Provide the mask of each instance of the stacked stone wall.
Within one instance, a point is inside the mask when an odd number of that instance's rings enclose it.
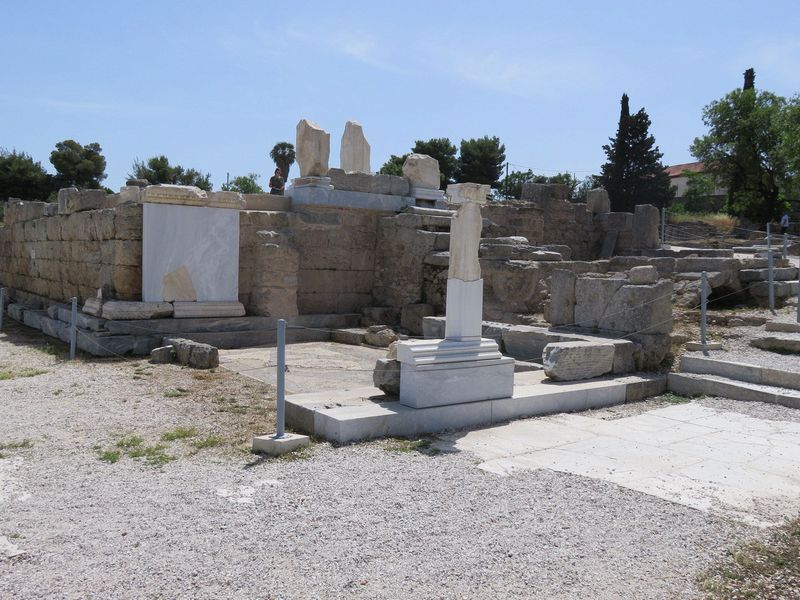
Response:
[[[5,214],[5,227],[0,229],[0,281],[7,286],[63,302],[76,295],[81,302],[95,296],[98,288],[102,288],[105,297],[136,301],[141,298],[142,208],[136,204],[126,204],[113,208],[75,212],[71,214],[53,214],[55,206],[45,202],[8,202]]]

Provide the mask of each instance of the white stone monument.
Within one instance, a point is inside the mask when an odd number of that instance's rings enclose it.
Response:
[[[298,123],[296,130],[296,158],[300,171],[300,177],[293,180],[292,184],[295,188],[305,186],[320,187],[326,189],[332,189],[330,179],[327,175],[329,168],[330,140],[330,134],[317,124],[302,118]]]
[[[356,172],[371,173],[370,166],[370,146],[364,135],[362,125],[354,121],[347,121],[341,141],[340,154],[340,168],[346,172]]]
[[[501,354],[495,340],[482,338],[482,300],[483,286],[478,255],[482,222],[480,206],[486,203],[491,186],[471,183],[448,185],[448,196],[459,208],[451,226],[449,267],[447,290],[445,339],[403,341],[397,344],[397,360],[401,363],[400,404],[420,408],[511,397],[513,390],[514,360]]]
[[[156,185],[143,189],[143,227],[142,298],[144,302],[175,302],[175,317],[222,316],[242,316],[245,311],[238,298],[239,233],[239,212],[244,205],[241,194],[233,192],[208,193],[196,187],[190,186]]]

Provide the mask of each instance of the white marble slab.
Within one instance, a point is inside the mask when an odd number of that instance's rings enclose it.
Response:
[[[234,209],[166,204],[145,203],[143,219],[143,270],[142,293],[144,302],[179,301],[238,301],[239,241],[239,211]]]

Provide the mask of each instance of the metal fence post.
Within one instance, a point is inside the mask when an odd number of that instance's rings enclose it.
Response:
[[[666,224],[666,208],[662,206],[661,215],[661,242],[662,246],[666,245],[666,228],[665,230]]]
[[[701,343],[704,348],[707,343],[707,289],[708,287],[707,272],[702,270],[701,277]]]
[[[771,253],[772,244],[771,246],[771,226],[769,222],[766,225],[767,239],[767,243],[768,249]]]
[[[2,330],[3,320],[5,308],[5,287],[0,288],[0,331]]]
[[[773,257],[773,253],[771,249],[768,252],[768,290],[769,306],[770,310],[774,312],[775,306],[774,284]]]
[[[71,300],[71,311],[70,334],[70,360],[74,360],[76,352],[77,332],[77,297],[73,297]]]
[[[285,434],[285,367],[286,321],[283,319],[279,319],[277,333],[277,393],[276,438],[282,438]]]

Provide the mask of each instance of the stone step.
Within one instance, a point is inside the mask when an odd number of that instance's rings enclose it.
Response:
[[[797,296],[799,283],[797,279],[793,281],[773,281],[774,297],[777,299],[787,298]],[[763,298],[767,298],[769,294],[769,281],[759,281],[750,285],[749,290],[752,296]]]
[[[331,341],[338,343],[352,345],[360,345],[365,342],[366,328],[343,328],[341,329],[336,329],[331,331]]]
[[[744,363],[714,359],[684,353],[680,361],[680,368],[682,373],[713,375],[743,382],[800,390],[800,372],[794,372]]]
[[[769,269],[743,269],[739,271],[739,277],[742,282],[761,281],[768,281],[769,277]],[[784,281],[797,279],[799,270],[795,267],[780,267],[778,268],[773,268],[773,281]]]
[[[695,248],[678,247],[676,248],[646,249],[641,251],[643,256],[658,257],[687,257],[691,255],[696,255],[699,257],[716,257],[733,258],[733,250],[723,249]]]
[[[715,396],[744,401],[757,401],[782,405],[791,408],[800,408],[800,391],[780,387],[750,383],[715,375],[687,373],[669,373],[668,378],[668,390],[686,396],[701,394]]]
[[[795,323],[783,322],[776,322],[770,321],[765,324],[766,331],[777,332],[796,333],[800,333],[800,322]]]

